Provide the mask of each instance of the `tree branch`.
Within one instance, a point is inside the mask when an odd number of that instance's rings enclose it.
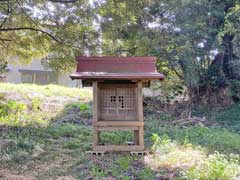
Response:
[[[1,29],[8,19],[10,17],[6,16],[0,25],[0,29]],[[8,7],[7,12],[8,16],[11,12],[10,9],[10,6],[8,2]]]
[[[9,39],[0,38],[0,41],[11,41],[13,40]]]
[[[48,0],[54,3],[73,3],[77,2],[77,0]]]
[[[56,38],[56,37],[49,33],[40,29],[38,29],[30,27],[20,27],[18,28],[8,28],[0,29],[0,32],[11,31],[12,31],[27,30],[40,32],[47,35],[48,36],[57,42],[61,44],[62,44],[64,43],[60,40]]]
[[[66,3],[74,3],[78,1],[79,0],[48,0],[52,2]],[[13,0],[0,0],[0,2],[6,2],[11,1]]]

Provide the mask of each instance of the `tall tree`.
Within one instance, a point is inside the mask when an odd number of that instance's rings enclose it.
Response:
[[[17,57],[20,61],[27,62],[31,61],[34,58],[45,58],[44,64],[56,69],[68,70],[68,68],[73,66],[74,60],[74,56],[77,54],[83,54],[90,53],[95,50],[95,48],[98,43],[98,34],[94,26],[94,15],[90,7],[89,1],[73,1],[68,0],[64,1],[60,0],[42,1],[20,0],[5,0],[0,2],[0,43],[1,55],[9,61]]]
[[[106,45],[112,45],[105,47],[105,52],[110,49],[113,54],[138,55],[154,55],[159,57],[159,64],[165,65],[180,78],[184,80],[192,99],[197,102],[206,98],[207,102],[213,99],[216,104],[222,100],[221,96],[232,79],[236,79],[237,70],[235,65],[230,65],[238,62],[239,57],[235,52],[234,41],[237,45],[238,30],[239,12],[239,1],[235,0],[229,0],[225,1],[215,0],[211,1],[207,0],[158,1],[131,1],[131,4],[127,1],[117,2],[113,0],[109,0],[102,4],[100,9],[102,20],[103,32]]]

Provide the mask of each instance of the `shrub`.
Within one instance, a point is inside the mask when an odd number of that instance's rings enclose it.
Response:
[[[225,156],[227,155],[219,154],[217,151],[216,153],[211,155],[207,158],[200,162],[196,165],[192,167],[188,170],[187,171],[182,173],[183,174],[182,178],[186,179],[206,180],[204,179],[212,180],[232,180],[237,179],[237,176],[240,176],[239,156],[235,155],[231,155],[230,157]]]
[[[176,142],[169,139],[167,135],[159,136],[157,134],[153,134],[151,138],[153,142],[153,144],[152,148],[153,154],[148,156],[145,158],[145,162],[151,167],[158,169],[159,168],[181,168],[185,167],[190,166],[204,157],[204,152],[199,148],[193,148],[191,144],[187,143],[188,144],[181,145]]]
[[[73,149],[76,149],[81,147],[81,143],[77,140],[75,139],[71,139],[73,140],[69,140],[65,142],[64,141],[63,148]]]
[[[149,168],[147,167],[143,169],[138,175],[139,179],[144,180],[150,180],[154,179],[154,174],[152,170]]]

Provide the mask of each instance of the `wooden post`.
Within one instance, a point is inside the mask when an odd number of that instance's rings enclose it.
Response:
[[[143,127],[139,127],[139,146],[143,148],[141,149],[144,149],[144,131]]]
[[[143,97],[142,92],[142,81],[138,81],[137,84],[137,95],[138,109],[138,119],[139,121],[143,121],[143,100],[142,95]]]
[[[142,81],[138,81],[137,84],[137,94],[138,110],[138,120],[142,122],[143,122],[143,102],[142,87]],[[139,139],[138,138],[139,145],[143,150],[144,148],[144,130],[142,125],[141,127],[139,127],[138,137]]]
[[[93,131],[93,150],[99,143],[99,134],[98,129],[96,125],[98,120],[98,83],[97,81],[93,81],[93,126],[94,124]]]
[[[135,145],[139,145],[139,127],[138,130],[134,130],[134,139]]]

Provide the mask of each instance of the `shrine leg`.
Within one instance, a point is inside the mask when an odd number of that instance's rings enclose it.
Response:
[[[93,131],[93,146],[95,146],[99,145],[100,135],[100,133],[96,127],[95,127]]]
[[[143,147],[144,149],[144,128],[143,127],[139,127],[139,145]]]
[[[139,145],[139,130],[134,130],[134,141],[135,145]]]

